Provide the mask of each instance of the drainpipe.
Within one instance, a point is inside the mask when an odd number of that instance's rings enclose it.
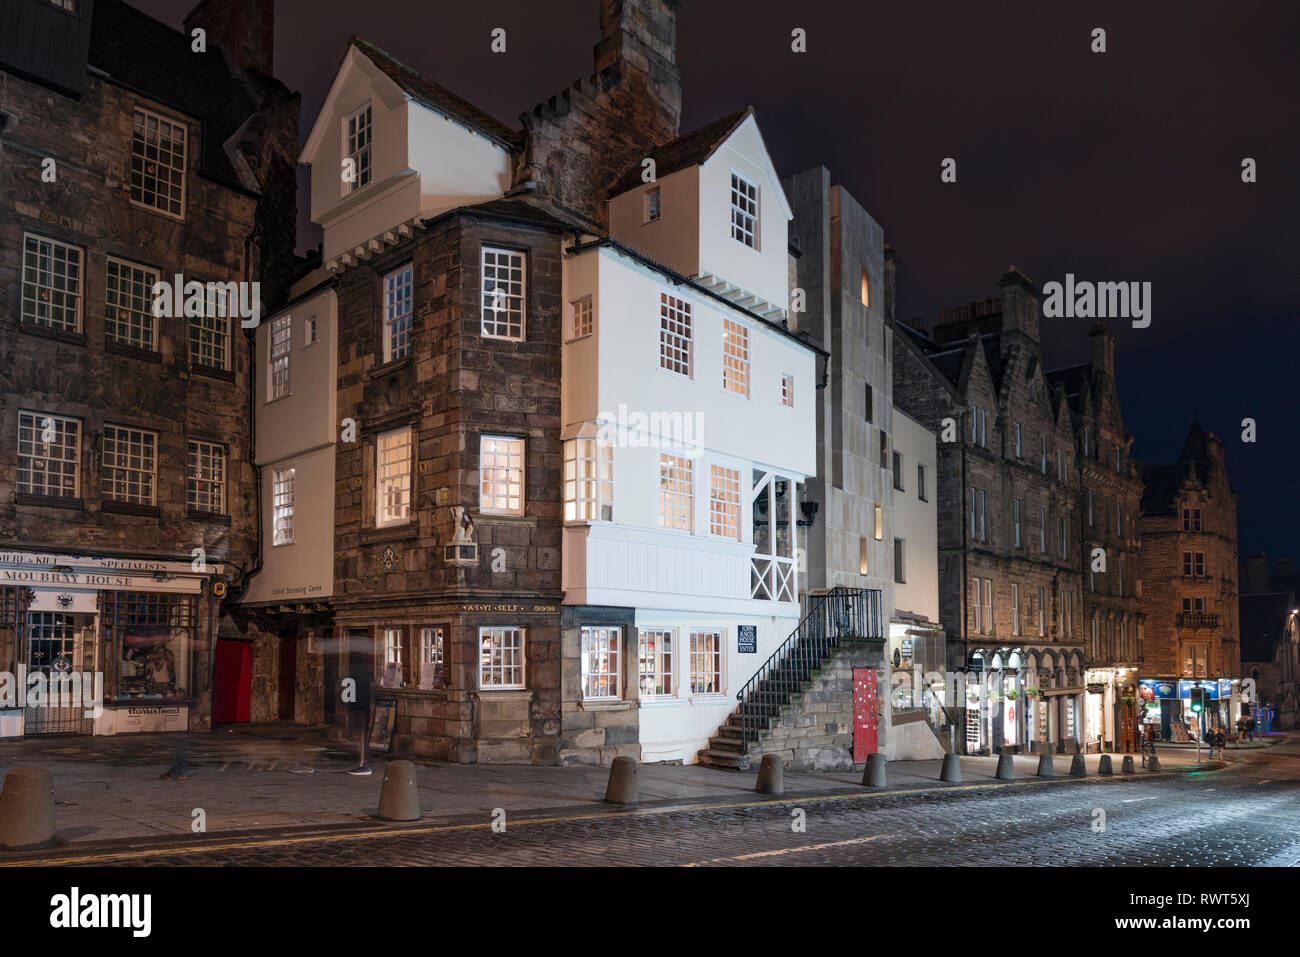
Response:
[[[960,590],[962,605],[959,618],[961,622],[963,665],[963,671],[969,674],[969,654],[968,641],[969,633],[968,616],[969,610],[967,585],[969,581],[968,572],[968,542],[967,529],[969,520],[965,514],[965,503],[967,499],[967,490],[965,428],[969,408],[962,411],[962,431],[960,435],[960,479],[959,498],[963,505],[961,526],[962,530],[962,565]],[[981,729],[983,725],[983,710],[985,698],[983,691],[983,679],[986,672],[982,670],[980,676],[980,689],[978,698],[980,711],[979,717]],[[965,749],[965,730],[963,726],[962,732],[963,750]],[[964,716],[966,702],[962,702],[962,711]]]

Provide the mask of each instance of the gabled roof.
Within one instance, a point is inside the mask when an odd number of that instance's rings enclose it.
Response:
[[[119,0],[99,0],[94,4],[88,58],[91,65],[108,75],[109,80],[201,122],[199,168],[206,177],[234,189],[247,189],[226,150],[226,143],[258,108],[256,93],[289,92],[281,83],[263,74],[242,76],[232,70],[224,55],[215,45],[202,54],[191,51],[191,38]],[[245,80],[259,84],[257,92]]]
[[[427,108],[450,116],[513,151],[522,147],[522,134],[420,73],[369,41],[353,35],[350,43],[374,63],[378,68],[416,101]]]
[[[755,114],[753,106],[748,106],[648,152],[647,156],[655,161],[655,177],[662,177],[689,167],[705,163],[735,131],[746,118]],[[642,185],[642,160],[629,169],[609,188],[609,195],[613,196]]]
[[[1054,386],[1059,385],[1072,411],[1081,415],[1085,409],[1086,397],[1091,387],[1092,367],[1090,363],[1046,372],[1045,376],[1049,385]]]

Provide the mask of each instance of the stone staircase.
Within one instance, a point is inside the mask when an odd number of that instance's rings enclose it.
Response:
[[[789,766],[827,768],[851,764],[853,690],[852,671],[853,667],[879,667],[884,639],[879,590],[837,588],[812,600],[808,613],[794,632],[757,672],[738,694],[739,705],[697,755],[699,764],[720,769],[747,770],[762,753],[780,753]]]

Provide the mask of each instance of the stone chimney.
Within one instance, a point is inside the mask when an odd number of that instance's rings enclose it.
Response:
[[[1104,374],[1107,378],[1114,379],[1114,338],[1105,323],[1099,322],[1094,325],[1089,334],[1091,350],[1091,362],[1094,375]]]
[[[274,9],[275,0],[202,0],[185,16],[184,29],[188,35],[196,28],[205,29],[208,49],[218,45],[224,47],[233,62],[242,69],[254,69],[268,75],[273,75]]]
[[[602,38],[594,50],[595,72],[599,73],[609,67],[618,65],[626,80],[646,89],[651,105],[667,115],[660,121],[671,127],[673,137],[679,128],[682,102],[681,78],[676,61],[676,45],[678,0],[602,0],[600,17]]]
[[[1268,557],[1262,550],[1259,554],[1250,556],[1246,559],[1244,575],[1240,584],[1240,590],[1242,594],[1258,594],[1268,592]]]
[[[1007,333],[1020,333],[1037,344],[1039,340],[1039,300],[1038,291],[1029,277],[1012,265],[1000,281],[1003,342],[1004,352],[1012,343],[1013,337]]]

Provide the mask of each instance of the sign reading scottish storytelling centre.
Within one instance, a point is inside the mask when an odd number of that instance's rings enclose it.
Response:
[[[757,625],[739,625],[737,628],[737,651],[741,654],[757,654]]]

